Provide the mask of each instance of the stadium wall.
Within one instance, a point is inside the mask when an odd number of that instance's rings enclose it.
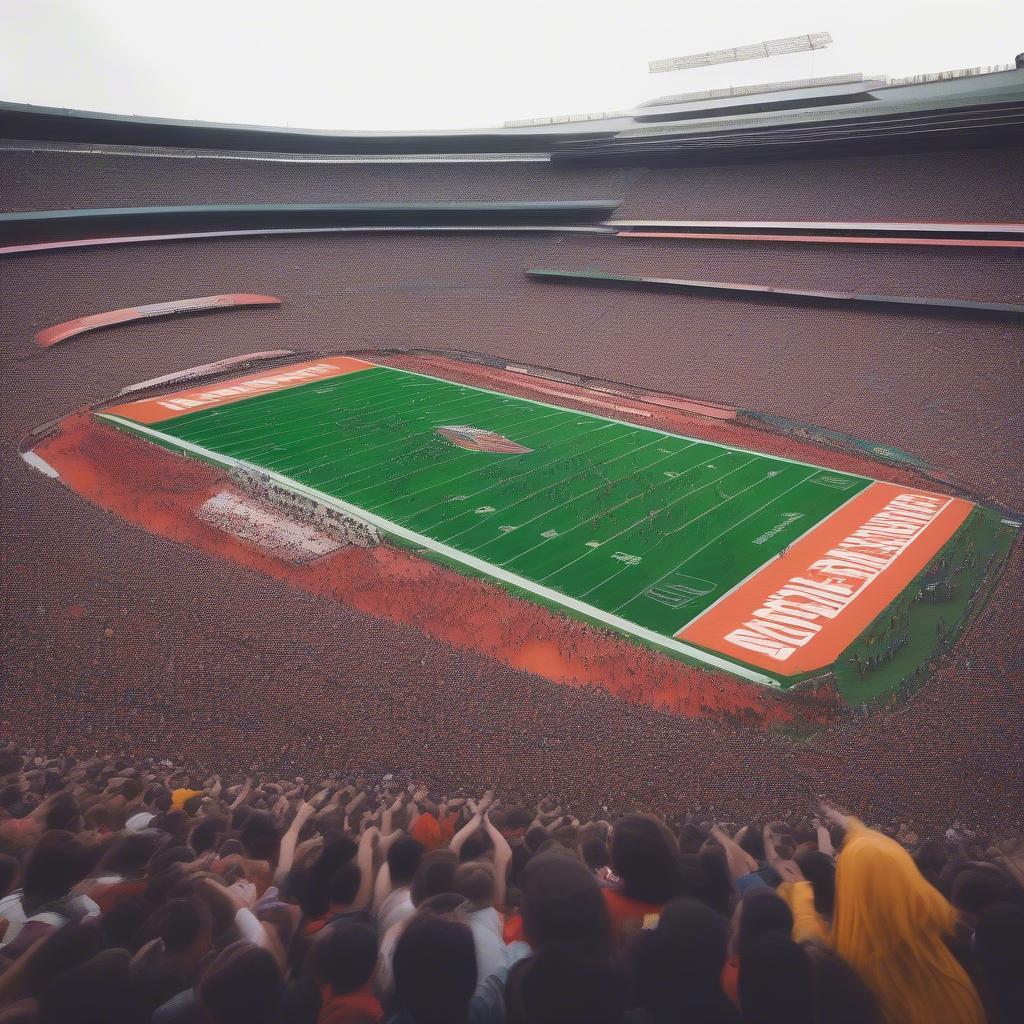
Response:
[[[569,168],[549,163],[544,155],[528,160],[496,154],[491,162],[450,161],[411,163],[374,158],[361,162],[339,162],[328,157],[281,157],[166,149],[138,150],[9,141],[0,145],[0,186],[7,211],[203,203],[264,202],[553,201],[621,197],[618,219],[1021,221],[1024,211],[1024,146],[950,152],[796,160],[767,164],[677,168]]]

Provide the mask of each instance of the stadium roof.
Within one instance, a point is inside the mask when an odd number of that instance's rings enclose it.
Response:
[[[729,163],[827,153],[863,152],[1010,144],[1024,140],[1024,70],[972,69],[893,82],[854,75],[744,88],[665,97],[626,111],[536,119],[482,131],[386,132],[333,132],[175,120],[0,103],[0,136],[8,147],[36,143],[159,148],[245,153],[303,154],[398,159],[433,153],[437,159],[465,159],[468,155],[530,159],[627,164],[674,163]]]

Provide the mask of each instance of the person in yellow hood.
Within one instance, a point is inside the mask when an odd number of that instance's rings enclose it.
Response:
[[[946,943],[953,935],[956,917],[955,909],[919,872],[909,853],[897,842],[834,809],[826,807],[827,816],[846,827],[846,836],[836,865],[836,894],[832,936],[833,948],[850,964],[879,999],[888,1024],[985,1024],[986,1015],[974,985]]]

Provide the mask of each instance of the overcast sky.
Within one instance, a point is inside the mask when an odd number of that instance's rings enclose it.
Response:
[[[314,128],[395,130],[492,126],[507,119],[622,109],[660,95],[724,86],[857,72],[899,76],[983,65],[1008,64],[1024,49],[1024,0],[727,0],[693,3],[682,0],[375,0],[0,0],[0,99],[42,105],[177,118]],[[825,50],[688,71],[648,74],[647,61],[821,30],[830,32],[835,43]]]

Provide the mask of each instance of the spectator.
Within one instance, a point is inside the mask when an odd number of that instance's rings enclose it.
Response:
[[[634,814],[620,819],[614,826],[611,847],[612,870],[622,883],[618,888],[605,888],[603,892],[612,922],[613,935],[619,944],[640,927],[647,915],[657,915],[663,905],[676,895],[678,886],[678,851],[675,840],[664,824],[649,816]]]
[[[578,957],[559,947],[530,958],[510,974],[507,993],[507,1024],[619,1024],[624,1018],[624,1004],[620,981],[607,962]]]
[[[981,981],[991,1009],[990,1024],[1011,1024],[1024,1020],[1024,913],[1024,906],[1007,903],[996,903],[988,906],[980,912],[975,933],[975,949]]]
[[[203,975],[198,987],[198,1002],[211,1024],[275,1024],[279,1007],[283,994],[283,985],[278,966],[270,953],[246,941],[238,941],[223,949]]]
[[[744,1024],[815,1024],[811,963],[805,951],[786,935],[776,931],[767,931],[746,947],[739,967],[738,992]]]
[[[503,922],[494,905],[496,889],[493,865],[485,862],[472,862],[458,866],[454,874],[452,885],[454,892],[466,899],[465,918],[473,935],[479,984],[490,975],[497,973],[507,966],[507,956],[503,933]]]
[[[362,1024],[365,1020],[376,1024],[383,1017],[383,1010],[372,990],[372,982],[378,962],[378,943],[376,930],[369,925],[350,921],[343,921],[323,929],[316,938],[309,953],[310,970],[322,993],[322,1006],[316,1024]]]
[[[727,921],[710,908],[696,900],[678,899],[665,906],[654,929],[642,931],[637,937],[634,995],[642,1011],[635,1024],[659,1024],[677,1021],[701,1021],[705,1024],[738,1024],[741,1014],[722,992],[720,979],[726,958],[728,934]]]
[[[590,871],[578,860],[562,852],[552,850],[539,855],[528,864],[522,875],[522,936],[534,951],[541,952],[559,949],[593,960],[605,960],[610,953],[612,936],[610,915],[600,886]]]
[[[466,924],[446,919],[429,912],[420,912],[407,923],[395,948],[393,965],[398,1011],[390,1020],[392,1024],[465,1024],[469,1019],[470,1005],[477,987],[477,970],[472,933]]]
[[[378,925],[382,934],[412,914],[414,910],[410,890],[410,886],[426,849],[419,841],[409,836],[399,836],[389,847],[386,858],[388,880],[391,890],[383,900],[376,914]]]
[[[30,853],[25,864],[22,888],[11,893],[0,902],[0,918],[8,923],[0,940],[0,954],[15,958],[40,936],[71,921],[98,915],[100,909],[88,896],[72,893],[72,887],[83,879],[89,868],[88,853],[83,845],[70,833],[59,831],[47,832]]]
[[[923,878],[907,851],[894,841],[850,817],[843,820],[848,831],[837,862],[835,919],[833,932],[836,951],[854,968],[877,997],[889,1024],[929,1024],[940,1019],[964,1024],[984,1024],[985,1015],[974,984],[946,946],[955,931],[956,915],[953,906]]]
[[[758,888],[748,892],[737,905],[733,918],[733,927],[729,956],[722,980],[724,990],[735,1004],[739,1006],[738,979],[745,953],[763,935],[774,933],[790,938],[794,927],[793,915],[785,900],[770,888]]]

